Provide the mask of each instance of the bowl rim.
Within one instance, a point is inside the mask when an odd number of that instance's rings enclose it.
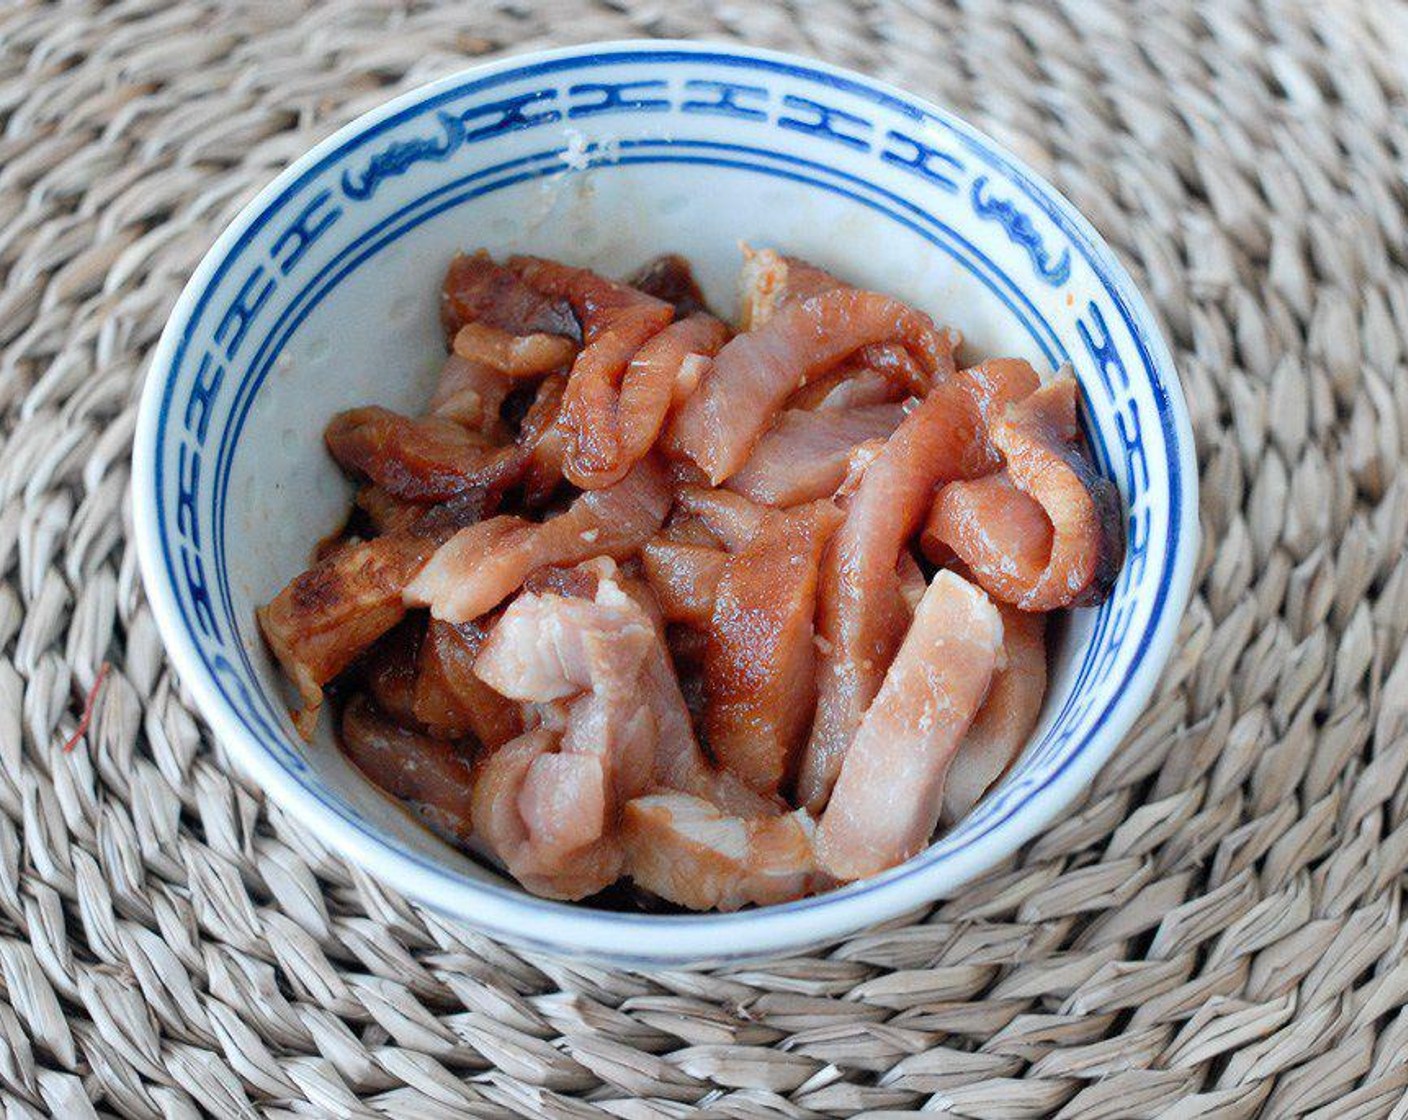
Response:
[[[625,39],[514,53],[430,81],[361,114],[297,158],[242,207],[207,251],[173,306],[146,373],[134,439],[132,490],[133,524],[145,592],[171,662],[217,739],[255,782],[337,856],[353,860],[431,910],[471,924],[518,947],[645,967],[670,967],[750,959],[831,941],[929,904],[1001,862],[1039,832],[1085,788],[1141,714],[1171,653],[1190,596],[1199,548],[1196,454],[1190,418],[1171,354],[1140,291],[1104,240],[1064,196],[1001,145],[941,106],[884,81],[808,57],[740,44],[668,39]],[[897,868],[829,893],[792,903],[729,914],[643,915],[590,909],[463,877],[448,866],[432,867],[412,859],[387,835],[350,829],[246,732],[203,664],[163,569],[154,479],[161,398],[175,372],[174,358],[201,295],[232,248],[289,186],[322,159],[385,120],[472,81],[561,60],[660,52],[733,58],[768,64],[862,89],[942,121],[1027,187],[1061,223],[1127,308],[1131,328],[1163,382],[1174,438],[1170,449],[1179,469],[1177,543],[1163,612],[1155,620],[1142,658],[1131,667],[1127,686],[1108,708],[1101,723],[1047,782],[1024,799],[1021,810],[942,864]]]

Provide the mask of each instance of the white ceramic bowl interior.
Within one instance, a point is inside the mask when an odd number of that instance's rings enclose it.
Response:
[[[364,116],[294,163],[226,229],[185,290],[159,346],[145,394],[136,446],[135,515],[146,586],[171,657],[221,742],[272,796],[328,844],[411,896],[521,946],[640,966],[708,963],[818,944],[951,893],[1032,836],[1088,782],[1138,714],[1167,655],[1187,596],[1196,549],[1196,479],[1191,434],[1171,360],[1138,293],[1094,231],[1050,188],[974,129],[918,99],[855,74],[775,53],[683,43],[635,42],[580,47],[508,59],[431,84]],[[899,295],[963,331],[971,354],[1022,355],[1047,372],[1070,361],[1082,384],[1088,435],[1100,469],[1118,484],[1128,508],[1128,557],[1112,596],[1100,609],[1075,613],[1059,646],[1041,726],[1018,764],[976,812],[918,857],[884,875],[817,898],[745,914],[669,917],[614,913],[539,900],[436,840],[375,791],[337,752],[325,719],[316,743],[304,745],[288,720],[289,693],[258,635],[253,612],[307,564],[311,547],[345,516],[352,490],[326,455],[319,433],[335,410],[372,402],[414,412],[427,402],[444,349],[437,321],[438,283],[457,250],[541,253],[619,276],[666,249],[690,257],[715,308],[732,315],[740,239],[807,257],[860,284]]]

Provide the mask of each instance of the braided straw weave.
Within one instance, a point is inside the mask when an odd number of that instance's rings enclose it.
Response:
[[[126,1],[110,6],[0,6],[0,1095],[7,1116],[661,1116],[798,1117],[926,1108],[951,1117],[1408,1117],[1408,924],[1402,911],[1408,852],[1408,375],[1407,9],[1400,4],[1231,0],[1038,4],[967,0],[959,10],[908,0],[719,4],[707,15],[649,0],[453,5],[335,3],[298,15],[288,6]],[[627,975],[525,957],[424,912],[330,854],[232,773],[172,677],[140,590],[128,528],[128,450],[144,363],[181,285],[215,234],[253,192],[314,140],[393,93],[503,50],[639,35],[707,36],[791,49],[867,70],[952,106],[1045,172],[1103,231],[1145,287],[1178,356],[1200,446],[1205,546],[1198,593],[1156,702],[1086,799],[1017,859],[955,900],[812,956],[706,974]],[[61,753],[106,662],[90,726],[71,753]]]

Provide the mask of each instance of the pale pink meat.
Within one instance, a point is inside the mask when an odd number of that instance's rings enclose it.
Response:
[[[1046,616],[1024,612],[1004,603],[997,603],[1003,626],[1003,663],[995,673],[985,701],[959,745],[943,789],[941,821],[950,825],[962,819],[1004,774],[1025,745],[1037,721],[1047,685]]]
[[[1002,650],[1003,628],[1000,615],[985,593],[956,574],[944,570],[934,577],[878,694],[870,705],[850,747],[816,834],[819,863],[839,879],[848,881],[876,874],[913,856],[927,844],[940,817],[945,779],[953,757],[986,695]]]
[[[747,817],[727,814],[709,801],[677,793],[663,793],[635,799],[624,808],[623,841],[626,854],[625,870],[639,887],[687,909],[733,911],[747,905],[768,905],[802,897],[828,885],[826,877],[818,870],[813,849],[813,824],[805,812]]]
[[[650,460],[642,460],[615,486],[580,494],[566,511],[539,524],[510,516],[493,518],[456,535],[439,548],[424,569],[404,590],[407,606],[429,606],[434,617],[453,622],[467,622],[488,611],[517,589],[534,569],[550,565],[569,565],[598,556],[625,557],[635,552],[658,531],[669,508],[670,492],[660,469]]]
[[[782,307],[758,330],[736,336],[722,348],[696,391],[687,399],[676,414],[670,439],[677,451],[701,467],[716,486],[738,471],[791,392],[811,377],[824,372],[864,346],[884,341],[903,345],[930,376],[951,362],[950,341],[925,315],[887,296],[853,289],[835,289]]]
[[[469,322],[460,328],[453,341],[453,351],[466,360],[482,364],[507,380],[534,379],[569,367],[577,353],[577,346],[571,339],[558,335],[540,333],[527,335],[518,335],[482,322]]]
[[[577,900],[598,893],[622,875],[623,855],[615,829],[604,829],[604,782],[598,761],[588,756],[558,762],[558,733],[542,727],[524,733],[481,761],[475,768],[472,804],[476,844],[504,864],[511,874],[532,893],[551,898]]]
[[[901,551],[897,564],[897,576],[900,595],[911,615],[918,607],[927,588],[927,580],[910,550],[906,548]]]
[[[629,363],[644,344],[671,321],[674,313],[671,304],[586,270],[535,257],[513,257],[508,264],[528,285],[547,296],[568,300],[582,325],[584,345],[572,366],[559,423],[565,435],[564,474],[576,485],[590,489],[605,486],[620,478],[624,459],[619,413],[621,384]]]
[[[1016,598],[1016,605],[1027,611],[1046,611],[1100,600],[1107,593],[1123,561],[1123,525],[1118,496],[1111,482],[1100,477],[1081,451],[1076,409],[1077,386],[1073,378],[1062,377],[1007,408],[989,424],[990,439],[1005,457],[1011,482],[1041,505],[1053,529],[1050,556],[1042,573]]]
[[[756,250],[744,245],[744,266],[740,273],[740,296],[745,330],[757,330],[786,305],[838,289],[857,290],[831,273],[797,257],[784,257],[769,249]],[[894,400],[913,394],[923,396],[932,385],[936,373],[946,377],[953,371],[952,354],[961,342],[956,332],[946,331],[948,348],[942,368],[938,371],[927,369],[902,346],[889,343],[874,343],[861,349],[854,364],[836,374],[827,374],[817,380],[834,384],[850,380],[861,382],[877,377],[884,381],[895,394],[880,399]],[[810,395],[806,385],[793,396]],[[799,401],[791,407],[814,407]]]
[[[806,736],[816,697],[814,618],[818,566],[824,548],[843,517],[833,503],[824,500],[771,515],[745,549],[730,557],[718,584],[714,608],[706,631],[704,737],[717,762],[764,795],[775,795],[795,772],[798,752]]]
[[[646,692],[640,686],[644,658],[659,644],[658,632],[636,603],[612,584],[603,580],[594,599],[525,593],[508,606],[484,643],[474,669],[482,682],[496,692],[542,710],[563,704],[561,712],[545,712],[561,729],[555,744],[526,762],[515,796],[519,821],[508,820],[500,837],[484,837],[516,876],[557,877],[573,870],[579,862],[604,869],[610,866],[620,805],[652,787],[657,726]],[[603,886],[592,873],[585,881],[596,890]],[[559,880],[554,893],[567,893]]]
[[[938,384],[866,464],[848,504],[845,519],[823,561],[819,583],[817,625],[821,656],[818,671],[818,701],[815,719],[798,778],[798,800],[816,814],[824,808],[846,750],[905,633],[911,615],[902,595],[897,568],[901,553],[927,513],[936,483],[960,476],[964,454],[979,424],[967,390],[951,381]]]
[[[898,404],[911,395],[906,387],[896,385],[886,374],[869,367],[846,364],[796,390],[785,402],[785,410],[804,410],[822,412],[836,410],[848,410],[887,404]]]
[[[850,451],[859,443],[889,436],[901,422],[905,413],[901,404],[881,404],[850,409],[809,411],[794,409],[783,412],[769,431],[761,437],[742,468],[727,481],[727,488],[763,505],[785,507],[832,496],[845,478]]]

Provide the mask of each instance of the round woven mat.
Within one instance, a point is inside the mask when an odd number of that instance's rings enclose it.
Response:
[[[286,6],[130,2],[107,7],[5,7],[0,22],[0,1032],[0,1097],[9,1116],[461,1116],[468,1115],[804,1117],[924,1107],[954,1117],[1408,1117],[1408,925],[1402,912],[1408,851],[1408,375],[1407,8],[1386,3],[1011,4],[970,0],[957,10],[911,0],[670,6],[648,0],[424,6],[338,3],[297,15]],[[1088,797],[1016,860],[954,901],[811,956],[710,974],[627,975],[526,957],[426,913],[332,856],[231,771],[172,677],[141,594],[127,525],[128,451],[144,362],[182,283],[219,228],[284,164],[343,121],[403,89],[499,51],[641,34],[730,38],[804,52],[880,75],[951,106],[1036,164],[1094,221],[1143,283],[1178,355],[1201,452],[1205,546],[1200,589],[1157,701]],[[62,753],[105,663],[88,734]]]

